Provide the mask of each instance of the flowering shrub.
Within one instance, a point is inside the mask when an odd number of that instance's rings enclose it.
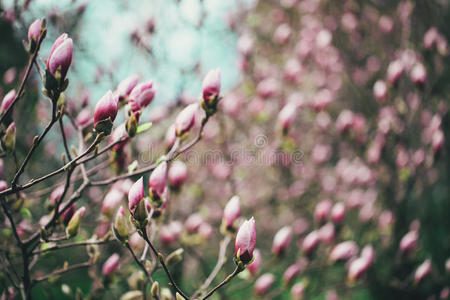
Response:
[[[254,2],[250,9],[232,12],[226,21],[237,34],[238,64],[242,77],[237,87],[224,91],[219,67],[204,74],[199,101],[182,96],[147,122],[147,112],[158,109],[150,106],[159,93],[153,80],[142,80],[137,74],[123,79],[92,104],[87,96],[77,100],[68,91],[77,43],[71,32],[59,35],[48,54],[42,54],[41,47],[48,42],[46,19],[37,19],[29,25],[26,46],[28,62],[21,74],[4,73],[4,86],[18,85],[2,93],[0,124],[2,158],[0,180],[2,297],[32,299],[66,296],[78,299],[235,299],[253,298],[274,299],[332,299],[449,298],[450,292],[449,160],[447,95],[448,33],[440,20],[429,20],[426,16],[440,16],[447,3],[370,3],[363,1],[282,0]],[[41,130],[35,118],[25,118],[31,111],[46,122]],[[132,37],[141,48],[145,44],[134,31]],[[8,10],[1,17],[8,21],[15,18]],[[64,152],[57,156],[58,143]],[[158,29],[152,22],[150,33]]]

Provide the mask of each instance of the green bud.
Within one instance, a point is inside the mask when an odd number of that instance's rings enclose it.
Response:
[[[83,216],[85,212],[85,207],[81,207],[76,211],[70,220],[66,229],[66,234],[69,238],[77,235],[81,219]]]
[[[151,295],[153,298],[157,298],[159,294],[159,283],[156,281],[154,281],[153,285],[152,283],[151,291]]]
[[[170,266],[176,264],[182,260],[183,256],[184,249],[182,248],[180,248],[176,250],[169,254],[165,260],[166,265]]]
[[[7,153],[11,153],[15,148],[15,124],[13,121],[8,127],[5,132],[4,136],[2,138],[2,146]]]
[[[118,211],[116,215],[115,220],[113,227],[113,231],[117,239],[123,242],[127,240],[129,235],[128,230],[127,221],[125,217],[125,212],[122,206],[121,206]]]

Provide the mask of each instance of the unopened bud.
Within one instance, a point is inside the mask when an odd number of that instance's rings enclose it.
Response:
[[[2,146],[7,153],[8,153],[12,152],[15,148],[15,124],[13,121],[7,128],[3,137],[2,138]]]
[[[183,257],[184,249],[182,248],[180,248],[176,250],[169,254],[165,260],[166,265],[171,266],[169,265],[174,265],[181,261]]]
[[[155,280],[151,287],[151,295],[153,298],[157,298],[159,295],[159,283],[156,281]]]
[[[128,238],[128,230],[127,221],[125,217],[125,212],[122,206],[121,206],[117,212],[113,228],[113,231],[117,239],[121,241],[126,241]]]
[[[66,229],[66,233],[68,237],[72,237],[77,235],[78,232],[81,219],[85,213],[86,209],[84,206],[77,210],[70,220]]]

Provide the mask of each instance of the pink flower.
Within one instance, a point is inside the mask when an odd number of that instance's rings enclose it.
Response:
[[[330,212],[332,204],[330,200],[329,199],[325,199],[317,204],[315,208],[314,217],[316,221],[321,221],[325,220]]]
[[[304,239],[302,245],[302,250],[306,253],[310,253],[318,245],[320,241],[320,237],[318,231],[314,230],[315,231],[311,231]]]
[[[169,169],[168,174],[168,180],[171,186],[176,188],[181,186],[187,179],[188,171],[186,164],[181,161],[177,160],[172,163]]]
[[[8,183],[6,181],[2,180],[0,180],[0,192],[7,189],[8,187]]]
[[[150,81],[142,83],[134,87],[129,96],[129,101],[131,110],[134,112],[138,111],[148,106],[153,100],[155,96],[156,90],[154,86],[153,87],[153,82],[151,79]]]
[[[144,190],[143,177],[142,177],[137,181],[136,181],[130,189],[128,193],[129,209],[133,214],[138,204],[144,197]]]
[[[12,104],[16,97],[16,95],[17,95],[15,90],[11,90],[4,96],[1,105],[1,112],[4,113],[7,111]]]
[[[373,246],[369,244],[364,247],[361,252],[361,257],[365,257],[368,260],[369,264],[372,264],[374,260],[375,256],[375,252]]]
[[[163,194],[164,191],[166,187],[167,165],[167,161],[163,161],[154,169],[149,178],[149,188],[150,192],[153,197],[160,198]]]
[[[333,222],[337,223],[341,223],[343,220],[345,216],[346,210],[345,205],[341,202],[335,203],[331,211],[331,218]]]
[[[269,273],[267,273],[262,275],[256,280],[254,288],[254,292],[258,295],[262,295],[269,290],[275,281],[275,276]]]
[[[333,223],[329,222],[328,222],[319,229],[319,237],[322,242],[327,243],[331,243],[334,239],[335,233],[335,229]]]
[[[46,67],[49,72],[56,78],[56,71],[60,68],[61,83],[65,78],[72,61],[73,42],[71,38],[68,38],[68,35],[65,33],[58,37],[55,41],[50,52],[50,54],[47,60]]]
[[[418,267],[414,275],[414,280],[416,284],[417,284],[423,280],[427,275],[429,275],[432,269],[431,259],[427,259]]]
[[[59,201],[64,191],[64,185],[61,185],[57,187],[51,192],[49,199],[49,203],[54,206]]]
[[[39,40],[41,33],[41,26],[42,22],[40,19],[36,19],[29,27],[28,32],[28,39],[31,44],[32,39],[36,44]]]
[[[259,271],[261,266],[262,258],[260,251],[257,249],[255,249],[253,253],[253,260],[251,263],[247,265],[247,268],[252,276],[255,276]]]
[[[249,263],[253,257],[253,253],[256,243],[256,232],[255,221],[253,217],[250,219],[245,221],[240,227],[236,236],[235,245],[235,254],[238,260],[242,261],[245,264]]]
[[[420,64],[416,64],[411,71],[410,75],[413,83],[418,86],[422,86],[424,85],[426,81],[427,75],[425,67],[422,64],[418,63]]]
[[[139,80],[139,76],[137,75],[132,75],[120,82],[116,89],[116,93],[119,98],[120,99],[124,99],[128,97],[135,86],[138,84]]]
[[[374,85],[373,88],[373,92],[375,99],[379,102],[383,102],[386,100],[387,94],[387,86],[384,80],[377,80]]]
[[[115,97],[111,91],[108,91],[99,101],[96,106],[94,112],[94,126],[99,122],[108,119],[109,117],[112,123],[115,119],[118,111],[118,101],[117,97]]]
[[[217,100],[218,96],[219,97],[221,85],[220,69],[218,68],[208,72],[203,81],[203,86],[202,84],[203,89],[202,92],[203,98],[206,103],[207,104],[211,104],[211,101]]]
[[[92,119],[91,110],[91,109],[87,107],[82,110],[81,110],[77,116],[76,120],[76,124],[79,126],[84,126],[88,124],[91,120]]]
[[[351,262],[349,267],[348,274],[348,278],[353,281],[354,280],[360,276],[367,270],[370,265],[370,260],[366,257],[359,257]]]
[[[387,71],[387,81],[391,84],[395,84],[398,80],[402,74],[404,68],[402,62],[399,60],[395,60],[389,64]]]
[[[282,109],[278,115],[278,122],[284,132],[288,131],[288,130],[294,122],[297,115],[297,105],[291,102],[288,102]]]
[[[279,255],[285,252],[289,245],[291,241],[292,235],[292,229],[290,226],[286,226],[282,228],[275,234],[275,235],[272,246],[272,251],[275,255]]]
[[[331,251],[329,258],[330,261],[343,260],[349,259],[357,255],[358,249],[358,247],[355,242],[351,241],[346,241],[336,245]]]
[[[102,203],[102,212],[104,215],[111,216],[118,207],[119,207],[124,195],[123,194],[122,192],[115,188],[113,188],[106,194],[104,199]]]
[[[418,232],[415,230],[413,230],[404,235],[400,242],[400,246],[399,244],[400,249],[402,252],[409,251],[414,248],[416,247],[418,238],[419,238]]]
[[[198,213],[193,213],[195,214],[191,214],[185,222],[185,227],[188,232],[193,233],[197,231],[203,223],[204,221],[203,217]]]
[[[175,130],[176,136],[180,136],[187,132],[188,131],[193,127],[195,120],[195,116],[198,108],[198,104],[197,103],[193,103],[184,108],[178,115],[175,121]]]
[[[301,300],[303,299],[303,295],[305,290],[305,286],[303,282],[299,282],[292,286],[291,291],[291,299],[296,300]]]
[[[167,130],[166,133],[165,138],[165,142],[168,148],[171,148],[174,144],[176,139],[175,126],[173,123]]]
[[[288,267],[285,271],[283,275],[283,279],[285,283],[289,283],[301,272],[301,268],[299,264],[292,264],[292,265]]]
[[[241,213],[240,200],[238,196],[233,196],[228,202],[224,208],[223,217],[222,219],[227,228],[229,228],[233,227],[234,222],[240,217]]]
[[[107,276],[111,274],[117,270],[119,266],[120,256],[116,253],[115,253],[109,257],[103,265],[102,270],[102,274],[105,276]]]

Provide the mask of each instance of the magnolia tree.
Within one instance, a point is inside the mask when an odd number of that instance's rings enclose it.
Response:
[[[134,75],[124,79],[92,106],[87,96],[77,101],[67,94],[74,47],[70,34],[62,34],[42,61],[40,49],[47,42],[45,20],[37,20],[29,26],[27,48],[29,59],[17,88],[5,92],[1,106],[2,178],[0,196],[2,211],[1,267],[3,295],[6,299],[59,297],[62,293],[75,299],[208,299],[242,299],[246,297],[267,299],[352,298],[394,298],[447,299],[450,294],[450,247],[448,149],[447,74],[448,50],[444,23],[431,24],[427,16],[439,16],[447,3],[415,4],[408,1],[380,4],[352,1],[283,0],[258,2],[248,10],[242,9],[227,18],[230,29],[240,35],[237,44],[242,81],[230,91],[221,91],[220,69],[210,70],[204,78],[199,101],[182,94],[178,102],[159,108],[148,107],[158,93],[153,82]],[[24,133],[26,122],[21,117],[29,97],[24,91],[33,89],[33,70],[41,80],[42,98],[37,105],[37,115],[49,122],[35,138]],[[152,123],[143,121],[153,109]],[[55,153],[58,143],[63,151],[61,158]],[[139,46],[146,45],[132,33]]]

